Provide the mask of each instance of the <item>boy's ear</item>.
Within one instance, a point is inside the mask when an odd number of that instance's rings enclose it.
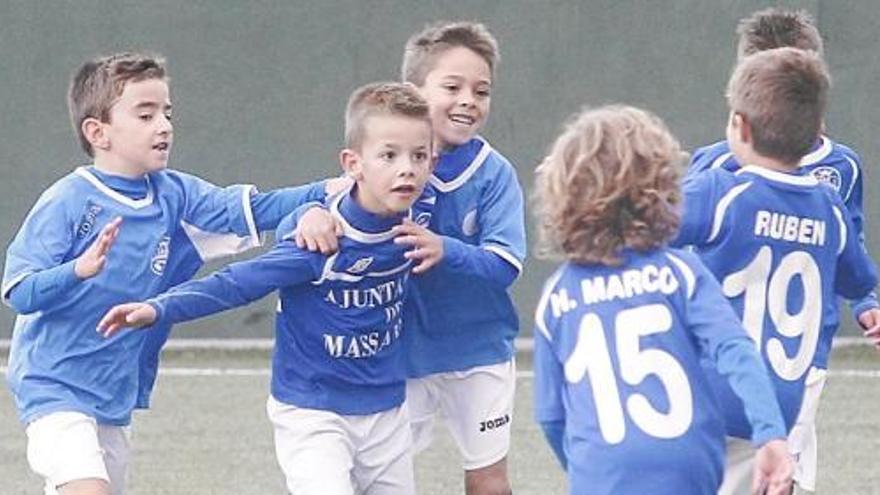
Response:
[[[363,172],[360,160],[360,155],[352,149],[346,148],[340,152],[339,157],[340,163],[343,170],[347,175],[356,181],[363,179]]]
[[[733,113],[731,117],[732,121],[732,127],[738,135],[739,140],[745,143],[751,143],[751,128],[748,120],[742,113]]]
[[[109,149],[110,143],[105,131],[105,124],[99,120],[93,117],[86,117],[81,124],[81,131],[88,142],[92,145],[93,149],[99,149],[104,150]]]

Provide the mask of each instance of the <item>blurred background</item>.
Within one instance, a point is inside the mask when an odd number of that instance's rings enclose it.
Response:
[[[44,188],[89,158],[80,151],[68,120],[65,97],[69,76],[82,62],[95,56],[129,49],[162,53],[169,63],[175,124],[175,143],[170,166],[222,184],[253,183],[263,190],[308,182],[339,173],[336,155],[342,143],[343,108],[351,89],[369,81],[397,79],[403,44],[411,34],[433,20],[463,19],[484,21],[499,41],[503,58],[496,74],[491,116],[483,134],[515,164],[526,195],[531,194],[532,172],[567,117],[581,107],[623,101],[660,114],[688,150],[723,138],[726,115],[724,87],[735,58],[735,26],[738,19],[771,3],[755,1],[513,0],[450,1],[332,0],[320,1],[149,0],[0,1],[0,244],[6,248],[34,201]],[[875,191],[880,145],[874,134],[880,125],[879,97],[870,92],[880,79],[877,27],[880,23],[880,9],[870,0],[782,2],[777,4],[811,11],[824,35],[833,84],[827,127],[830,135],[857,150],[863,158],[866,234],[873,255],[880,253],[880,195]],[[177,338],[224,337],[269,337],[272,333],[272,297],[261,303],[177,329]],[[530,335],[534,305],[551,264],[530,258],[514,290],[525,337]],[[0,311],[0,339],[10,337],[14,315],[5,305]],[[847,317],[844,332],[855,331]]]

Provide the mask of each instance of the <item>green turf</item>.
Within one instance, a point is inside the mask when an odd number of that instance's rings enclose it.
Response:
[[[166,494],[284,494],[282,478],[274,460],[271,431],[264,409],[269,376],[181,377],[161,376],[152,411],[137,414],[134,423],[134,456],[128,493],[133,495]],[[819,493],[848,494],[880,493],[880,474],[873,469],[872,453],[880,451],[880,396],[875,390],[880,383],[880,378],[832,376],[829,380],[820,412],[820,462]],[[565,488],[563,477],[531,416],[532,379],[524,376],[518,382],[511,462],[511,476],[517,495],[563,493]],[[25,437],[17,421],[8,391],[4,387],[0,393],[0,494],[41,494],[39,480],[28,471],[24,455]],[[434,446],[417,458],[417,481],[420,494],[454,494],[463,492],[459,459],[452,441],[442,427],[436,429]],[[269,361],[264,350],[243,353],[180,352],[167,354],[163,365],[177,367],[265,368]],[[831,369],[880,369],[880,362],[872,349],[862,348],[838,350]],[[519,369],[531,368],[528,359],[520,359]]]

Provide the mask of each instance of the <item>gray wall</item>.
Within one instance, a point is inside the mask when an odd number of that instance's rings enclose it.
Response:
[[[81,62],[97,54],[129,49],[155,50],[168,57],[172,79],[176,140],[171,165],[220,183],[252,182],[264,189],[309,181],[336,173],[344,102],[352,88],[375,79],[396,79],[402,45],[409,34],[433,19],[478,19],[486,23],[499,39],[503,55],[494,93],[492,115],[484,134],[515,163],[526,192],[531,190],[533,168],[568,115],[583,105],[624,102],[646,107],[663,117],[688,148],[722,138],[726,113],[722,90],[734,58],[734,25],[739,18],[767,3],[755,1],[611,1],[387,1],[329,0],[320,2],[270,1],[46,1],[2,0],[0,7],[0,213],[0,244],[6,246],[37,196],[47,185],[87,159],[78,149],[67,120],[65,94],[68,76]],[[827,55],[835,81],[828,123],[831,133],[861,152],[865,165],[867,236],[875,254],[880,237],[880,197],[874,192],[880,146],[872,136],[880,118],[874,109],[879,97],[870,91],[880,71],[875,27],[880,21],[880,10],[870,1],[860,0],[833,9],[830,1],[781,2],[813,12],[827,40]],[[179,330],[177,336],[269,336],[271,325],[270,301]],[[532,258],[514,290],[526,334],[540,284],[551,268]],[[6,308],[0,309],[0,338],[10,336],[13,314]]]

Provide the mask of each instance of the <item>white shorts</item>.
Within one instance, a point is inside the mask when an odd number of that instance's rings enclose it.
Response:
[[[340,415],[329,411],[301,408],[280,402],[270,396],[267,402],[267,413],[274,427],[276,457],[285,476],[287,488],[292,495],[352,495],[357,494],[380,495],[411,495],[415,493],[415,486],[410,427],[405,404],[390,410],[368,415]]]
[[[45,495],[57,495],[57,487],[72,481],[88,479],[99,479],[109,482],[112,495],[121,495],[124,491],[126,476],[130,455],[130,427],[103,425],[97,424],[95,419],[82,413],[65,411],[48,414],[28,424],[25,431],[28,439],[27,458],[31,469],[45,479]]]
[[[816,418],[820,399],[827,377],[827,370],[812,367],[807,375],[805,392],[801,408],[797,420],[788,437],[789,449],[795,460],[795,467],[794,480],[801,489],[815,492],[817,468],[817,445]]]
[[[732,437],[726,437],[726,461],[723,481],[717,495],[750,495],[752,478],[756,454],[756,450],[749,440]]]
[[[438,373],[407,381],[407,398],[413,430],[413,446],[417,453],[427,448],[432,440],[433,419],[438,411],[445,422],[463,457],[464,470],[474,470],[490,466],[506,457],[509,450],[516,378],[515,363],[513,359],[501,363],[477,367],[464,371]]]
[[[789,450],[795,461],[794,481],[797,486],[797,493],[808,491],[815,491],[817,464],[817,455],[816,418],[819,402],[827,376],[827,370],[816,368],[810,368],[805,383],[805,391],[798,417],[787,439]],[[736,495],[749,493],[756,451],[749,441],[731,437],[727,437],[727,459],[725,467],[724,481],[718,495]]]

